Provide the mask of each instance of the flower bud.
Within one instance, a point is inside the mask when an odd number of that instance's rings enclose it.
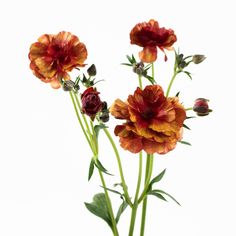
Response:
[[[82,112],[89,116],[93,121],[95,117],[98,112],[101,111],[102,107],[102,103],[99,96],[99,92],[95,91],[97,90],[92,87],[89,87],[89,88],[85,90],[83,94],[81,95],[82,107]]]
[[[199,98],[197,99],[196,99],[193,107],[193,111],[195,111],[196,112],[198,116],[205,116],[209,114],[209,112],[213,111],[210,109],[209,108],[208,104],[209,100],[204,98]]]
[[[69,91],[73,90],[75,83],[71,80],[67,80],[63,82],[63,90],[65,91]]]
[[[133,64],[133,72],[139,75],[142,75],[144,71],[144,63],[142,62],[137,63]]]
[[[94,64],[92,64],[87,70],[88,75],[91,76],[95,76],[97,72],[96,73],[96,68]]]
[[[205,60],[207,58],[203,55],[195,55],[192,57],[192,61],[196,64],[199,64]]]
[[[102,113],[99,118],[100,118],[101,121],[104,122],[104,123],[109,121],[109,111],[106,111]]]

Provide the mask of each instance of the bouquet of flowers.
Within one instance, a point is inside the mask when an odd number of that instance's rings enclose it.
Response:
[[[50,83],[53,89],[61,88],[69,94],[80,126],[92,153],[88,174],[89,181],[96,170],[100,179],[103,192],[94,195],[92,202],[85,204],[86,208],[92,213],[106,222],[115,236],[119,236],[118,223],[121,215],[127,208],[131,208],[131,214],[128,235],[132,236],[134,232],[137,210],[142,205],[140,236],[144,235],[145,230],[147,202],[150,195],[167,202],[168,198],[179,204],[177,200],[168,193],[155,187],[156,183],[160,181],[165,174],[165,170],[153,177],[153,163],[157,154],[163,155],[173,150],[178,143],[190,145],[190,143],[182,140],[183,130],[190,128],[183,122],[194,117],[186,114],[192,110],[199,116],[207,116],[211,111],[208,105],[208,100],[204,98],[198,98],[192,107],[185,108],[179,98],[179,93],[170,96],[172,86],[176,78],[183,73],[192,80],[192,75],[187,69],[190,64],[198,64],[205,60],[205,56],[200,54],[186,56],[173,48],[173,44],[178,40],[173,30],[160,27],[158,22],[154,20],[147,22],[139,23],[130,31],[130,42],[142,48],[138,56],[130,55],[122,65],[126,66],[136,74],[138,79],[138,88],[129,95],[125,102],[118,98],[110,105],[101,100],[99,92],[96,87],[97,81],[95,77],[97,73],[95,64],[87,66],[85,62],[87,58],[87,47],[80,41],[78,37],[68,32],[62,31],[55,35],[46,33],[37,39],[39,40],[31,45],[29,55],[31,69],[36,77],[46,83]],[[111,114],[118,122],[113,132],[119,139],[121,148],[139,156],[138,176],[134,195],[130,193],[126,181],[118,148],[109,130],[109,120]],[[114,151],[114,155],[119,169],[120,183],[114,184],[114,188],[107,187],[106,180],[111,175],[102,163],[101,156],[99,152],[99,134],[103,130]],[[167,51],[174,53],[175,57],[173,68],[173,75],[165,92],[156,81],[154,64],[160,52],[164,53],[164,60],[167,61]],[[111,192],[119,195],[122,201],[116,213],[110,197]],[[78,69],[78,76],[73,80],[68,73],[75,69]],[[145,172],[143,165],[144,160],[146,161]],[[123,191],[116,190],[118,185]],[[140,186],[143,180],[145,186]],[[143,86],[144,81],[149,85]]]

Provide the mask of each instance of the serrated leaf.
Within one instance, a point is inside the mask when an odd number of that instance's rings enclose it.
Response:
[[[183,144],[191,146],[192,145],[188,142],[186,141],[178,141],[182,144]]]
[[[152,179],[149,185],[153,185],[154,183],[158,182],[164,177],[166,170],[165,168],[162,172]]]
[[[102,219],[111,227],[112,230],[112,225],[111,220],[108,209],[106,198],[104,193],[97,193],[93,198],[93,202],[91,203],[85,203],[86,208],[93,214]]]
[[[95,162],[93,158],[90,163],[89,169],[88,180],[89,181],[91,179],[92,175],[93,175]]]
[[[96,138],[98,138],[99,132],[101,129],[107,128],[108,127],[104,124],[98,124],[100,125],[95,125],[94,127],[94,131],[96,135]]]
[[[125,210],[127,208],[128,204],[126,201],[123,201],[119,208],[115,219],[116,221],[116,223],[118,223],[121,215]]]
[[[110,174],[107,170],[98,159],[95,161],[95,166],[101,171],[106,174],[111,175],[113,174]]]
[[[176,203],[180,206],[182,206],[180,204],[174,197],[162,190],[156,189],[158,190],[152,190],[155,192],[161,194],[163,194],[169,197],[170,198]]]
[[[191,130],[187,125],[183,124],[183,127],[189,130]]]
[[[150,191],[146,194],[156,196],[158,198],[162,200],[167,201],[164,196],[159,193],[158,193],[154,191]]]

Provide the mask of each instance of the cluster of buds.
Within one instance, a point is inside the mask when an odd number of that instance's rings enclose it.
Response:
[[[209,114],[209,113],[213,111],[210,108],[209,110],[209,106],[208,104],[209,100],[204,98],[199,98],[197,99],[196,99],[193,107],[193,111],[195,111],[196,112],[198,116],[205,116]]]

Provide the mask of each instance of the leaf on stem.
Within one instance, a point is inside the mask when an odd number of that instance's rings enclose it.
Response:
[[[116,223],[118,223],[121,215],[125,210],[127,208],[128,204],[124,199],[120,206],[117,213],[115,220],[116,220]]]
[[[116,194],[120,195],[120,196],[123,200],[123,194],[118,191],[105,187],[101,186],[100,187],[104,188],[102,189],[106,189],[106,190]]]
[[[187,125],[183,124],[183,127],[189,130],[191,130]]]
[[[152,179],[149,185],[148,189],[151,190],[152,189],[152,185],[155,183],[159,182],[164,176],[166,171],[166,170],[165,168],[162,172]]]
[[[92,203],[85,203],[86,208],[93,214],[102,219],[111,227],[112,230],[112,225],[110,215],[108,210],[108,206],[105,195],[104,193],[99,193],[95,195],[94,195]]]
[[[183,73],[185,73],[192,81],[192,78],[191,73],[187,71],[183,71]]]
[[[91,178],[92,176],[93,175],[95,162],[93,158],[92,159],[90,163],[89,170],[88,178],[88,182]]]
[[[98,124],[100,125],[95,125],[94,127],[94,131],[96,135],[96,138],[98,138],[99,133],[101,129],[108,128],[105,124]]]
[[[111,174],[107,171],[107,170],[97,158],[95,162],[96,163],[94,163],[97,168],[104,173],[108,175],[113,175]]]
[[[158,193],[153,190],[154,191],[150,191],[146,194],[156,196],[158,198],[162,200],[167,201],[164,196],[159,193]]]
[[[158,194],[162,194],[161,195],[163,194],[169,197],[170,198],[176,203],[180,206],[182,206],[180,204],[174,197],[162,190],[157,189],[155,190],[150,191]],[[152,195],[154,195],[153,193]],[[167,201],[166,199],[165,201]]]
[[[154,78],[148,75],[142,75],[149,80],[152,85],[156,84],[156,82]]]
[[[177,141],[182,144],[191,146],[191,143],[190,143],[186,141]]]

